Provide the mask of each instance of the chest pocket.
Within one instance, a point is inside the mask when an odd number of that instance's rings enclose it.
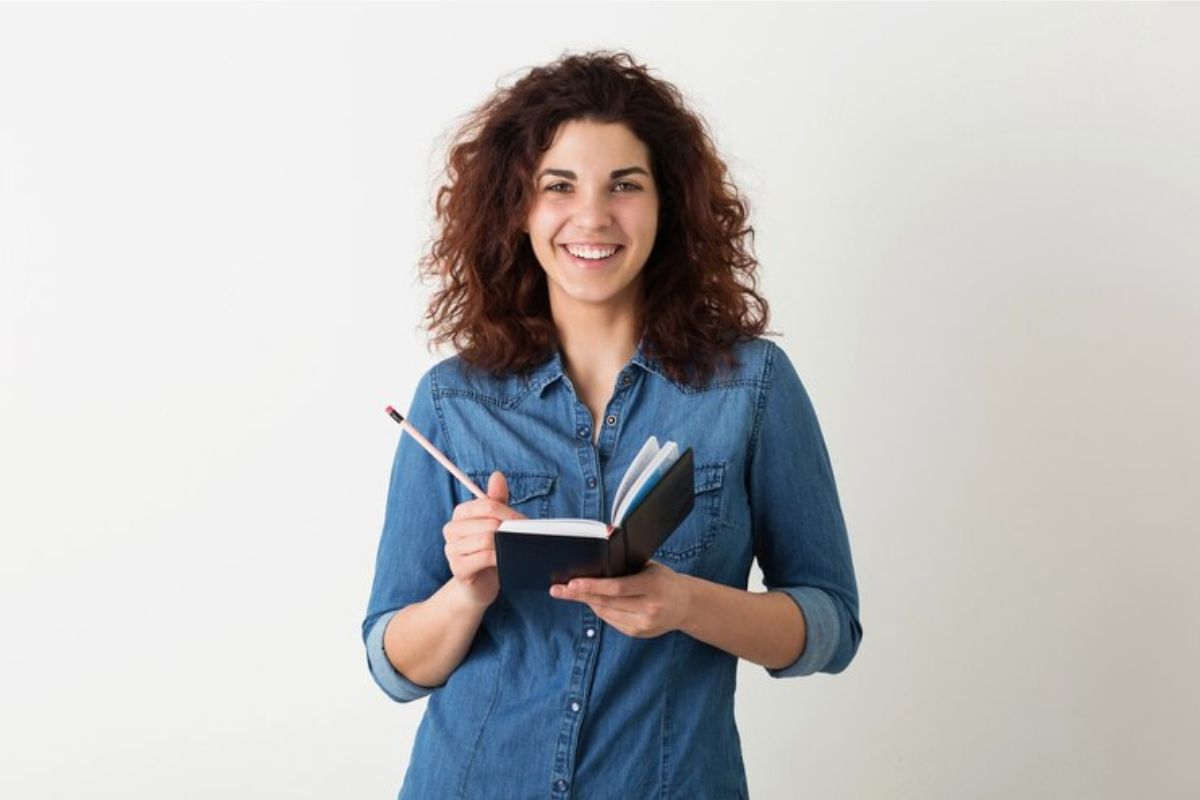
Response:
[[[677,566],[691,561],[713,544],[722,526],[722,487],[725,470],[725,462],[711,462],[695,466],[694,506],[692,511],[684,521],[655,552],[654,558],[670,566]]]
[[[549,513],[550,502],[557,479],[557,474],[545,471],[508,471],[501,469],[506,479],[509,492],[508,505],[517,511],[532,519],[546,518]],[[486,491],[491,472],[468,471],[468,475],[482,489]]]

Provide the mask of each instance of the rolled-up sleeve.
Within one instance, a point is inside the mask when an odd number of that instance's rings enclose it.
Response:
[[[414,683],[394,668],[386,655],[383,644],[383,635],[388,623],[398,611],[390,611],[385,613],[375,621],[367,635],[366,642],[369,669],[377,685],[392,699],[401,703],[410,702],[432,693],[436,687],[427,687]]]
[[[862,637],[857,587],[849,541],[828,452],[810,399],[788,356],[773,343],[768,345],[752,437],[747,488],[751,503],[756,557],[769,590],[785,593],[799,606],[806,626],[805,647],[796,661],[781,669],[766,669],[772,677],[804,676],[818,672],[839,673],[847,667],[856,654]]]
[[[369,670],[377,685],[390,697],[399,702],[408,702],[431,693],[435,689],[414,684],[394,668],[383,649],[383,633],[392,616],[407,605],[427,599],[451,578],[451,574],[444,555],[442,528],[451,517],[455,503],[451,476],[407,434],[399,437],[393,463],[383,527],[377,551],[374,577],[366,615],[361,629]],[[453,449],[443,434],[435,404],[436,367],[421,378],[406,419],[453,460]]]

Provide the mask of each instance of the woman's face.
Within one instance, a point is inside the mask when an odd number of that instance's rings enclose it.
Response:
[[[658,222],[659,198],[652,175],[648,148],[625,125],[574,121],[564,123],[535,170],[535,199],[526,223],[534,253],[547,276],[551,310],[560,318],[575,308],[602,306],[616,311],[635,310],[640,286],[640,275],[654,244]]]

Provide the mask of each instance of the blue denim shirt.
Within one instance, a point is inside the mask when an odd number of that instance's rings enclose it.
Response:
[[[734,709],[737,657],[678,631],[647,639],[629,637],[603,623],[586,605],[528,591],[502,592],[487,611],[466,658],[439,688],[418,686],[394,669],[383,651],[383,629],[397,609],[429,597],[451,578],[441,529],[470,494],[406,434],[397,446],[371,596],[362,629],[370,672],[383,691],[399,703],[429,696],[400,795],[409,798],[727,798],[748,796]],[[430,369],[420,381],[407,418],[481,486],[497,468],[507,477],[512,507],[530,517],[580,517],[606,521],[612,494],[631,461],[650,434],[694,449],[695,508],[657,552],[655,559],[677,571],[745,590],[753,558],[758,560],[767,589],[785,592],[798,604],[807,625],[806,646],[795,663],[767,673],[779,677],[841,672],[855,656],[862,635],[851,553],[829,458],[810,399],[785,352],[760,338],[737,346],[738,368],[720,372],[701,388],[678,385],[641,349],[619,374],[596,442],[590,411],[578,397],[557,354],[527,377],[492,378],[451,357]]]

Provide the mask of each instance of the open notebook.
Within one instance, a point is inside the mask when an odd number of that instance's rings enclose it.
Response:
[[[614,496],[609,524],[595,520],[564,518],[502,521],[496,533],[497,560],[501,585],[503,589],[544,589],[574,577],[614,577],[637,572],[691,511],[694,499],[694,467],[691,447],[681,454],[675,441],[659,446],[657,439],[651,435],[627,469]]]

